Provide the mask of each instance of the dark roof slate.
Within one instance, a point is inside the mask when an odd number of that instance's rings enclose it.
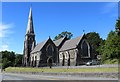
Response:
[[[48,40],[46,40],[42,42],[36,45],[36,46],[31,53],[32,53],[40,51]]]
[[[67,40],[60,49],[60,51],[63,51],[71,49],[76,48],[79,43],[81,40],[83,36],[84,35],[77,37],[70,40]]]
[[[53,41],[56,46],[59,46],[65,38],[64,36],[63,38],[61,38],[55,41]]]

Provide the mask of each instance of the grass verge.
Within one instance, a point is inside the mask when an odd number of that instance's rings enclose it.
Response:
[[[5,72],[38,72],[51,73],[83,73],[83,72],[87,73],[91,72],[89,73],[94,72],[118,72],[118,68],[117,67],[105,68],[68,68],[70,69],[66,68],[51,68],[53,69],[47,68],[34,68],[20,67],[9,67],[5,69]]]

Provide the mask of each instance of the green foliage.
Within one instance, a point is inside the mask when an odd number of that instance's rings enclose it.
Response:
[[[16,54],[12,51],[11,52],[9,51],[3,51],[1,52],[0,53],[0,57],[2,54],[2,68],[4,69],[10,66],[15,66],[23,64],[22,63],[22,55]]]
[[[118,63],[117,59],[118,60],[119,59],[120,61],[120,18],[119,18],[116,23],[115,26],[116,32],[114,31],[109,32],[109,33],[105,42],[105,44],[102,51],[102,62],[105,63]]]
[[[111,60],[114,59],[118,59],[118,58],[120,54],[120,36],[119,36],[114,32],[116,31],[112,31],[108,34],[107,41],[106,39],[103,52],[102,59],[103,63],[104,61],[109,59]]]
[[[115,26],[116,28],[115,27],[119,40],[120,38],[120,16],[117,21]],[[118,58],[119,60],[119,64],[120,62],[120,50],[119,53],[117,54],[119,54]]]
[[[120,58],[120,36],[116,34],[116,32],[115,31],[111,31],[111,33],[110,31],[106,40],[102,40],[102,38],[100,38],[99,34],[95,32],[91,32],[87,34],[87,38],[89,43],[92,44],[92,45],[95,49],[96,54],[98,55],[102,55],[102,63],[110,64],[114,63],[118,63],[118,61],[116,59]]]
[[[10,66],[14,66],[15,57],[15,53],[13,52],[5,51],[0,52],[2,53],[2,64],[3,62],[2,67],[3,69]]]
[[[4,69],[10,66],[13,66],[13,63],[6,58],[3,58],[3,62],[2,67]]]
[[[22,61],[23,55],[20,54],[16,54],[15,63],[14,65],[17,66],[21,66],[22,65]]]
[[[54,41],[66,36],[68,40],[69,39],[72,39],[70,38],[74,35],[70,32],[65,31],[63,32],[62,32],[56,36],[54,37]]]
[[[91,32],[86,34],[89,44],[90,42],[93,46],[94,44],[95,49],[96,48],[100,45],[101,40],[99,34],[95,32]]]
[[[104,61],[104,64],[118,64],[118,59],[108,59]]]
[[[115,28],[117,33],[118,33],[119,36],[120,34],[120,17],[117,21],[115,27],[117,28]]]
[[[100,39],[100,35],[98,33],[94,32],[91,32],[86,34],[87,40],[93,47],[95,51],[95,52],[97,55],[101,55],[103,53],[101,53],[103,45],[104,45],[105,39],[104,41],[101,37]]]

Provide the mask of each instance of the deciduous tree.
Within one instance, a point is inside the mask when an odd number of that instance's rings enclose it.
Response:
[[[63,32],[62,32],[56,36],[54,37],[54,41],[59,39],[65,36],[68,38],[66,39],[71,39],[71,38],[73,35],[71,32],[65,31]]]
[[[104,44],[105,40],[102,39],[98,33],[94,32],[90,32],[86,34],[87,40],[93,47],[95,51],[96,55],[101,55],[102,54],[101,51]]]

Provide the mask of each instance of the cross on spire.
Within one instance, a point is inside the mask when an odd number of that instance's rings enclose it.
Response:
[[[85,34],[85,30],[83,30],[84,35]]]

